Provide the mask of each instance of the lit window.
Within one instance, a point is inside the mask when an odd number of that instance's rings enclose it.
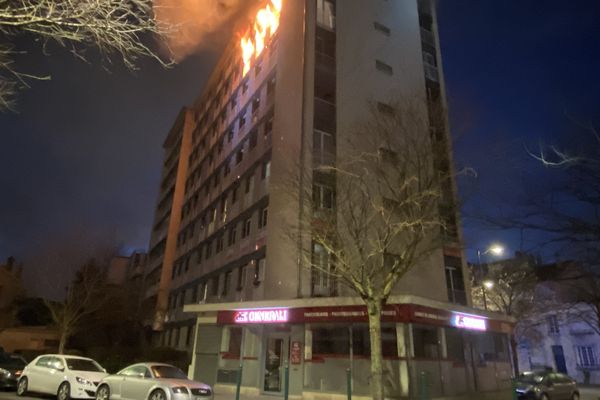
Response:
[[[317,24],[323,27],[333,30],[335,27],[335,6],[333,1],[329,0],[317,0]]]

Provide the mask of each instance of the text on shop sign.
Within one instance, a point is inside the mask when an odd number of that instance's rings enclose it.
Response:
[[[454,314],[452,318],[452,325],[459,328],[483,331],[487,330],[487,326],[486,319],[484,318],[473,316],[461,314]]]
[[[283,323],[288,322],[289,313],[287,309],[261,309],[259,310],[245,310],[237,311],[234,315],[234,321],[241,324],[246,323]]]

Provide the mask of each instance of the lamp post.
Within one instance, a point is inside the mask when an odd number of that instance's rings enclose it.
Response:
[[[484,251],[477,249],[478,264],[478,268],[480,275],[482,295],[484,306],[484,308],[487,312],[488,308],[487,306],[486,289],[490,290],[494,287],[494,282],[490,280],[483,281],[483,268],[481,260],[481,256],[485,255],[490,253],[496,256],[501,256],[504,252],[504,247],[499,244],[493,244]]]

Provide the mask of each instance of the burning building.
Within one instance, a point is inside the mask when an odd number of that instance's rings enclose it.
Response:
[[[192,354],[189,376],[213,384],[220,391],[234,390],[239,367],[243,363],[242,392],[278,394],[284,393],[284,369],[289,366],[289,393],[294,396],[339,395],[346,392],[346,368],[351,368],[354,395],[369,394],[369,354],[366,310],[359,299],[333,279],[304,267],[299,253],[306,246],[315,253],[318,248],[288,240],[289,222],[300,218],[301,201],[318,201],[320,208],[336,208],[335,181],[316,177],[305,185],[312,187],[313,195],[294,203],[277,185],[289,179],[290,170],[317,165],[333,165],[348,149],[344,144],[370,103],[387,113],[391,100],[418,93],[426,114],[438,114],[428,127],[444,150],[437,155],[436,168],[452,170],[435,10],[429,0],[375,1],[347,0],[267,0],[259,2],[250,23],[225,49],[204,89],[195,103],[181,111],[164,143],[164,163],[146,273],[147,299],[156,304],[154,326],[157,344],[186,349]],[[488,394],[508,389],[511,372],[508,350],[509,320],[470,308],[452,180],[444,185],[445,217],[451,233],[427,262],[409,271],[398,284],[383,313],[382,343],[386,374],[386,394],[390,397],[416,396],[424,380],[433,397],[484,398]]]

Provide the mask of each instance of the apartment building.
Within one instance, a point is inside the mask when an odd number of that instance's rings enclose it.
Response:
[[[354,395],[369,394],[369,346],[366,312],[360,300],[335,280],[305,266],[299,253],[307,246],[317,258],[322,250],[308,243],[289,241],[289,230],[303,215],[302,202],[313,202],[313,207],[333,209],[336,203],[336,181],[315,173],[311,177],[312,196],[291,201],[284,188],[294,170],[332,164],[348,150],[345,144],[371,103],[384,113],[393,108],[393,99],[416,98],[429,118],[429,133],[439,149],[434,167],[447,171],[452,169],[441,62],[434,9],[430,1],[294,0],[258,0],[246,31],[239,32],[226,47],[200,97],[181,111],[164,143],[164,165],[146,271],[146,298],[156,303],[154,326],[157,344],[188,350],[192,355],[189,376],[213,384],[220,391],[234,390],[240,363],[243,363],[242,390],[247,393],[284,394],[285,367],[289,367],[289,391],[292,396],[335,395],[346,393],[346,368],[352,369]],[[454,181],[444,181],[444,200],[439,208],[449,227],[446,242],[424,263],[406,274],[397,286],[383,315],[383,349],[386,366],[386,392],[390,397],[417,396],[420,379],[426,379],[430,395],[490,398],[509,387],[510,366],[507,339],[511,322],[498,315],[482,313],[470,308],[455,202]]]

